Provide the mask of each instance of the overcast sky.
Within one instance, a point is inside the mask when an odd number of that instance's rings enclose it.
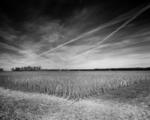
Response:
[[[87,0],[28,0],[24,1],[18,0],[6,0],[0,3],[0,66],[6,69],[10,69],[12,67],[32,65],[41,66],[44,68],[55,69],[69,69],[80,68],[84,69],[101,68],[136,67],[150,67],[150,6],[147,0],[140,0],[136,2],[132,2],[127,0],[92,0],[87,2]]]

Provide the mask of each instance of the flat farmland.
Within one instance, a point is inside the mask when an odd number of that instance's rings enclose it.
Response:
[[[70,120],[88,120],[92,119],[94,120],[98,119],[103,120],[149,120],[150,113],[149,109],[150,103],[150,71],[43,71],[39,72],[0,72],[0,98],[1,96],[0,103],[0,117],[5,120],[8,119],[25,119],[29,120],[33,119],[48,120],[55,120],[59,119]],[[14,113],[15,111],[13,118],[10,113],[11,109]],[[19,108],[22,112],[16,112]],[[44,107],[40,107],[42,103]],[[23,111],[28,111],[27,113]]]

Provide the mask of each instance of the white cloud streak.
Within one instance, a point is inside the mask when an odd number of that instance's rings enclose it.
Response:
[[[102,40],[96,44],[96,45],[85,52],[80,54],[74,57],[76,57],[82,55],[84,55],[95,50],[99,49],[100,45],[101,44],[105,41],[109,39],[115,34],[122,29],[131,22],[143,13],[149,9],[150,9],[150,4],[149,4],[143,8],[135,14],[129,19],[120,26],[114,31],[107,36]]]
[[[49,53],[54,51],[60,48],[64,47],[64,46],[76,41],[80,40],[80,39],[92,34],[106,28],[111,26],[122,22],[131,17],[134,12],[135,14],[135,10],[137,10],[137,8],[134,9],[115,18],[109,22],[102,25],[94,29],[82,34],[75,38],[68,41],[53,48],[40,54],[39,55],[39,56],[47,54],[49,54]]]

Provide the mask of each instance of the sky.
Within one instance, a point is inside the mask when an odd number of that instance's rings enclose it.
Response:
[[[47,69],[83,69],[106,68],[147,67],[150,67],[150,2],[147,0],[132,1],[124,0],[75,0],[21,0],[2,0],[0,3],[0,67],[8,70],[13,67],[30,66],[40,66]]]

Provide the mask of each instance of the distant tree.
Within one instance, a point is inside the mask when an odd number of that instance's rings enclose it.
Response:
[[[4,71],[4,69],[2,68],[0,68],[0,72]]]
[[[13,71],[37,71],[41,70],[41,67],[37,66],[27,66],[23,67],[17,67],[10,69]]]

